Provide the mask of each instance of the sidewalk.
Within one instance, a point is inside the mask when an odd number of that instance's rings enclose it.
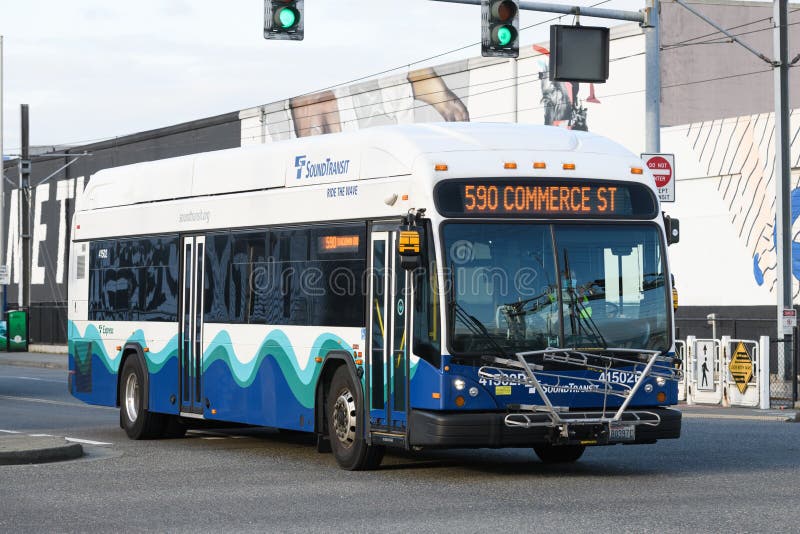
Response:
[[[713,419],[754,420],[767,421],[798,422],[798,411],[790,409],[779,409],[775,408],[767,410],[761,410],[756,408],[738,407],[725,407],[718,405],[702,405],[698,404],[690,405],[683,403],[675,407],[682,412],[684,419],[700,418]]]
[[[68,356],[65,354],[51,354],[28,352],[0,352],[0,365],[5,365],[46,368],[66,370],[68,367]]]

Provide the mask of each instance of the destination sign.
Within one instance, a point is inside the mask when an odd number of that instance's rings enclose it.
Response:
[[[359,248],[359,235],[327,235],[318,237],[318,244],[320,252],[336,253],[349,252],[357,252]]]
[[[437,188],[437,207],[444,216],[509,216],[542,217],[624,217],[651,218],[657,213],[654,195],[642,184],[618,182],[578,181],[548,181],[525,179],[521,180],[465,180],[442,182]]]

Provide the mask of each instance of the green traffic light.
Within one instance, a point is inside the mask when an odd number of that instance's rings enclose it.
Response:
[[[278,25],[283,29],[290,29],[296,25],[298,21],[298,14],[293,8],[285,7],[278,10],[275,15],[275,19]]]
[[[497,38],[498,42],[501,46],[505,46],[509,44],[513,39],[513,33],[508,27],[504,26],[498,30],[497,34]]]
[[[510,25],[497,25],[492,30],[492,40],[496,46],[510,46],[516,38],[516,31],[514,27]]]

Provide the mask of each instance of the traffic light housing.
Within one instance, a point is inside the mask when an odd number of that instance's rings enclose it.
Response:
[[[519,11],[518,0],[481,0],[482,30],[482,57],[519,57]]]
[[[264,5],[264,39],[291,40],[303,40],[304,36],[304,0],[265,0]]]

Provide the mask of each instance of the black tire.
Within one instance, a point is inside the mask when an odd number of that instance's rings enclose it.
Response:
[[[535,453],[543,463],[550,464],[572,463],[578,460],[583,454],[586,447],[583,445],[554,445],[545,444],[532,447]]]
[[[163,436],[167,420],[165,415],[152,413],[144,408],[144,373],[137,357],[134,356],[127,358],[123,367],[120,385],[120,424],[130,439],[156,439]]]
[[[359,405],[356,386],[347,367],[343,365],[336,370],[331,381],[328,395],[325,404],[325,410],[331,447],[335,458],[340,467],[346,470],[368,470],[377,468],[380,464],[385,450],[384,446],[368,446],[363,437],[363,407]]]

